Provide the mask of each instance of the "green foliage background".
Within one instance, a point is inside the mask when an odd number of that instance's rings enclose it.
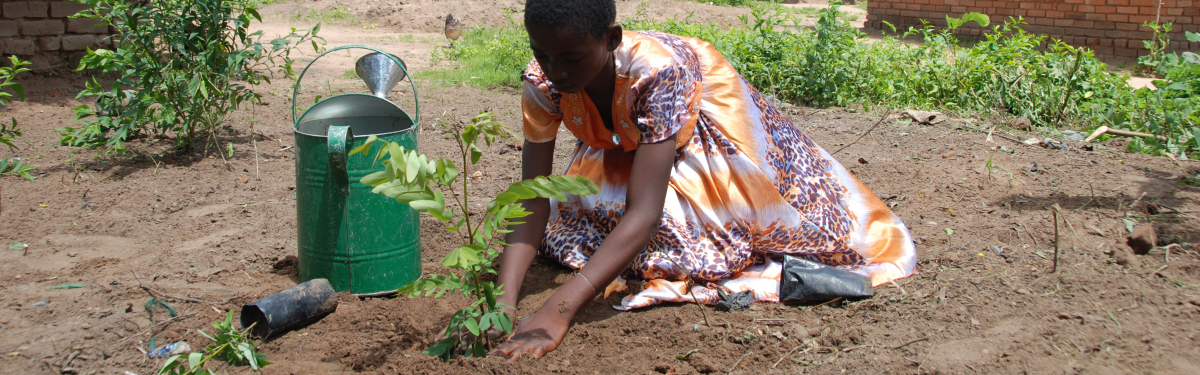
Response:
[[[795,14],[776,4],[758,4],[742,20],[742,29],[677,19],[659,23],[638,18],[621,22],[629,30],[656,30],[677,35],[698,37],[715,45],[749,82],[763,92],[786,102],[822,107],[861,103],[892,108],[933,109],[962,115],[991,114],[1029,118],[1035,125],[1050,129],[1110,127],[1151,133],[1167,139],[1135,138],[1129,145],[1129,151],[1200,158],[1200,57],[1194,53],[1163,54],[1155,69],[1164,78],[1154,84],[1159,90],[1129,88],[1125,74],[1113,72],[1089,50],[1023,31],[1024,20],[1016,18],[992,27],[979,41],[967,46],[950,30],[938,30],[929,25],[885,36],[883,40],[868,44],[863,34],[843,20],[836,3],[820,12],[816,27],[801,27]],[[524,67],[532,58],[523,26],[515,25],[505,28],[472,28],[455,48],[434,53],[440,58],[461,63],[459,67],[426,72],[425,77],[455,84],[517,86]],[[957,26],[970,21],[987,21],[984,15],[969,14],[950,23]],[[904,43],[906,37],[921,38],[921,44]],[[1189,33],[1188,37],[1200,39],[1200,35]]]

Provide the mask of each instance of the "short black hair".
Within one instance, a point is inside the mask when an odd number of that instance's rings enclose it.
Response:
[[[526,25],[541,25],[558,27],[563,26],[572,27],[578,31],[599,39],[607,32],[609,26],[615,22],[616,16],[615,0],[527,0],[525,4],[524,21]]]

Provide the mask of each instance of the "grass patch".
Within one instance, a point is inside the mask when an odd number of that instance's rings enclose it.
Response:
[[[533,57],[529,46],[528,37],[523,27],[513,26],[504,28],[472,28],[465,31],[460,39],[451,48],[438,48],[433,51],[433,61],[435,65],[445,60],[455,63],[448,66],[424,70],[414,73],[416,77],[430,80],[438,84],[448,86],[468,85],[477,86],[503,86],[516,87],[520,81],[520,75]]]
[[[323,24],[327,24],[351,26],[358,26],[362,22],[356,18],[348,8],[333,8],[324,10],[314,9],[310,9],[306,12],[298,12],[289,17],[289,21],[294,22],[302,21],[310,23],[319,22]]]

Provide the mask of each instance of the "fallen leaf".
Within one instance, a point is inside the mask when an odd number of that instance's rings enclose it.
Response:
[[[249,181],[249,177],[247,176],[242,176],[239,178],[239,182],[243,184],[245,184]]]

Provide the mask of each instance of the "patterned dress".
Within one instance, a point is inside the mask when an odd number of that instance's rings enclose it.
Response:
[[[799,256],[870,277],[875,285],[911,275],[917,258],[912,239],[904,224],[880,200],[822,148],[815,144],[740,76],[713,46],[701,40],[654,32],[626,32],[615,54],[616,88],[612,102],[614,131],[607,130],[591,98],[584,92],[566,94],[558,92],[534,59],[524,74],[522,105],[526,140],[539,143],[555,140],[562,124],[579,140],[565,174],[585,176],[600,185],[600,194],[585,197],[571,196],[565,201],[551,201],[552,212],[541,252],[574,269],[580,269],[622,219],[633,155],[640,143],[656,143],[676,134],[676,153],[660,225],[649,245],[637,255],[623,276],[647,279],[643,289],[624,298],[616,309],[625,310],[671,301],[713,304],[718,300],[717,287],[730,292],[752,290],[757,301],[777,301],[781,267],[779,253]],[[697,282],[689,293],[685,274]],[[610,288],[625,285],[620,277]]]

